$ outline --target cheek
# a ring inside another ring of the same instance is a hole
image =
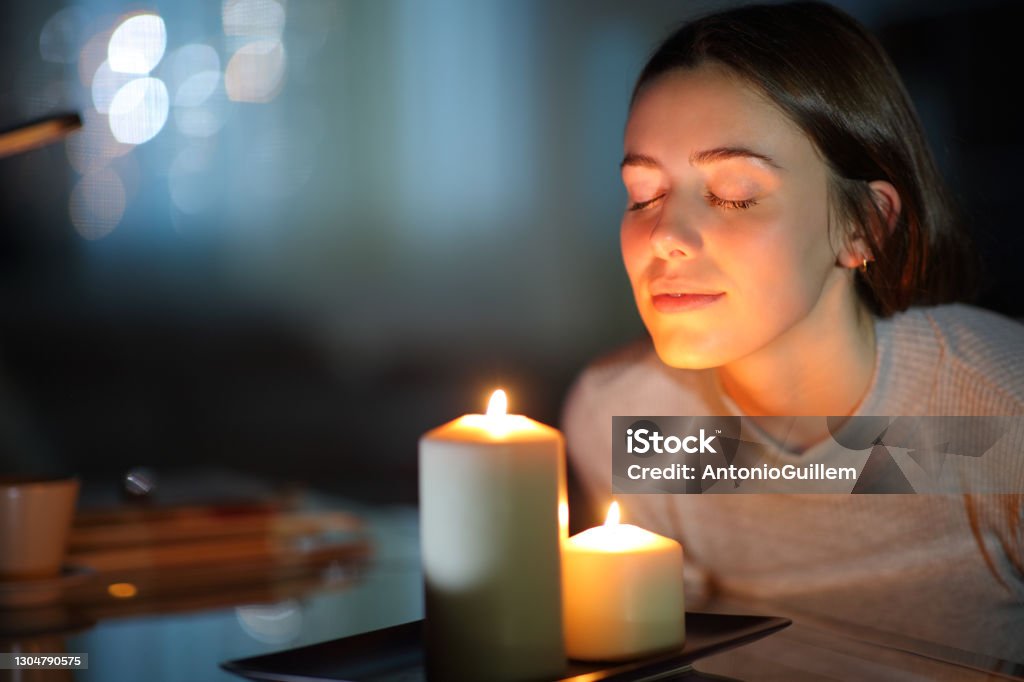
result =
[[[805,205],[802,210],[779,215],[744,234],[736,233],[723,240],[721,247],[730,255],[730,276],[750,307],[762,311],[797,314],[809,310],[822,290],[834,259],[828,239],[826,215],[822,207]]]
[[[626,217],[620,227],[620,248],[624,264],[631,281],[635,280],[646,266],[649,256],[649,243],[643,228],[635,222],[630,223]]]

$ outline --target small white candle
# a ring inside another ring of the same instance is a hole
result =
[[[560,543],[565,534],[565,470],[564,441],[559,431],[521,415],[508,415],[504,391],[495,391],[486,415],[468,414],[426,433],[420,441],[419,460],[422,557],[425,577],[427,672],[432,680],[522,680],[560,677],[566,666],[562,633]]]
[[[564,612],[566,650],[569,658],[592,661],[623,660],[681,647],[685,640],[682,547],[678,542],[635,526],[619,523],[618,502],[612,502],[605,525],[589,529],[570,538],[563,544]]]

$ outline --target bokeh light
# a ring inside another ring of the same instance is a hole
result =
[[[133,75],[112,71],[108,61],[104,61],[96,71],[92,79],[91,90],[93,105],[98,112],[106,114],[115,95],[123,86],[135,78]]]
[[[226,0],[222,5],[222,19],[225,36],[241,36],[257,38],[278,39],[282,34],[285,23],[285,11],[282,5],[275,0]]]
[[[108,165],[110,161],[131,151],[135,147],[117,141],[113,136],[106,117],[91,109],[86,109],[82,114],[83,125],[81,130],[65,139],[65,147],[68,160],[73,169],[82,175],[94,172]]]
[[[201,43],[192,43],[179,48],[169,55],[166,62],[167,66],[163,71],[172,100],[174,120],[180,133],[189,137],[202,138],[208,137],[218,132],[225,123],[227,103],[222,84],[221,63],[218,53],[211,46]]]
[[[113,30],[105,30],[95,34],[86,41],[78,56],[78,73],[80,81],[85,88],[90,88],[94,77],[100,66],[107,61],[109,41]]]
[[[85,32],[87,17],[85,10],[79,7],[67,7],[55,13],[44,25],[41,31],[39,44],[40,56],[44,61],[56,63],[73,63],[77,58],[80,38]]]
[[[224,114],[219,107],[204,106],[191,108],[176,108],[174,112],[175,122],[179,131],[186,136],[197,138],[209,137],[217,133],[224,124],[225,120]]]
[[[272,644],[282,644],[292,641],[302,633],[303,615],[299,602],[292,598],[276,604],[262,604],[236,607],[236,617],[243,631],[257,641]]]
[[[118,225],[124,213],[126,201],[125,189],[117,173],[109,168],[104,168],[81,178],[72,191],[69,202],[69,212],[72,223],[79,234],[86,239],[93,240],[106,236]]]
[[[169,104],[167,89],[161,80],[154,78],[139,78],[128,83],[119,89],[110,104],[109,113],[110,128],[114,136],[119,142],[131,144],[141,144],[151,139],[162,129],[168,116]]]
[[[280,40],[259,40],[244,45],[232,56],[225,71],[224,82],[227,95],[232,101],[259,103],[271,101],[281,91],[285,78],[286,57],[284,47]]]
[[[178,107],[196,107],[204,104],[217,89],[220,82],[220,71],[203,71],[193,75],[183,82],[176,92],[174,99],[174,105]]]
[[[134,597],[137,595],[138,591],[137,587],[131,583],[121,582],[123,583],[113,583],[107,586],[107,591],[110,596],[120,599],[126,599]]]
[[[183,83],[195,75],[204,72],[220,72],[221,64],[217,51],[209,45],[202,43],[189,43],[170,53],[165,63],[166,67],[163,72],[169,91],[176,93]]]
[[[141,14],[130,17],[120,24],[111,36],[108,47],[108,60],[111,70],[124,73],[144,75],[152,71],[162,58],[166,47],[166,27],[162,18],[154,14]]]
[[[83,109],[83,130],[65,143],[68,161],[81,177],[73,190],[69,208],[74,226],[83,237],[96,240],[117,227],[144,174],[166,178],[168,196],[174,209],[172,218],[194,216],[209,210],[224,197],[224,184],[211,165],[212,152],[217,148],[215,136],[239,110],[232,102],[269,103],[283,90],[289,65],[282,37],[286,21],[286,6],[282,0],[224,0],[220,6],[224,37],[190,41],[170,51],[165,19],[152,11],[96,18],[86,25],[83,11],[54,14],[40,38],[40,49],[54,60],[77,61],[78,74],[94,106]],[[317,140],[322,137],[323,125],[315,116],[302,137],[312,136],[298,144],[278,124],[260,133],[260,140],[242,155],[239,181],[256,183],[265,191],[259,206],[291,195],[311,177]],[[158,138],[147,155],[134,159],[131,149],[155,139],[171,117],[179,134]],[[324,12],[307,15],[307,23]],[[79,26],[76,42],[73,27]]]

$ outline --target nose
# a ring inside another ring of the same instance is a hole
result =
[[[692,217],[683,207],[671,206],[667,201],[659,218],[652,228],[649,238],[652,250],[656,256],[666,260],[683,257],[692,257],[700,250],[702,242],[701,236],[694,223]]]

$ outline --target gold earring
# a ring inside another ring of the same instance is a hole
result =
[[[862,263],[859,267],[860,272],[865,273],[867,272],[869,262],[867,258],[862,259]]]

